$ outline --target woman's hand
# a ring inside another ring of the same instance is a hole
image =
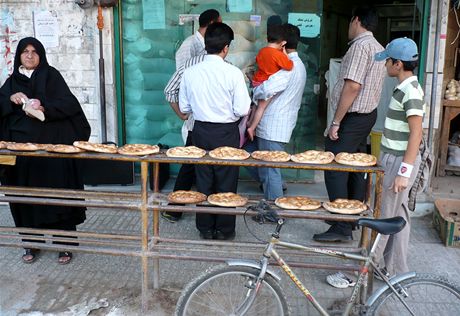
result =
[[[22,105],[24,103],[22,102],[27,102],[29,100],[27,96],[23,93],[22,92],[18,92],[10,96],[10,101],[18,105]]]
[[[42,112],[46,111],[45,110],[43,106],[41,106],[41,101],[38,99],[30,99],[29,101],[29,105],[33,108]]]

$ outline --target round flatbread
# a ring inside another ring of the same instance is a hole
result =
[[[356,200],[341,199],[337,199],[331,202],[325,202],[323,203],[323,207],[330,212],[334,213],[350,215],[359,214],[367,210],[367,206],[363,202]]]
[[[369,154],[361,153],[351,153],[341,152],[335,156],[335,161],[338,163],[346,165],[357,166],[372,166],[376,164],[378,159],[374,156]]]
[[[89,151],[104,153],[110,153],[112,154],[117,153],[117,147],[114,145],[103,144],[93,143],[85,141],[74,141],[73,146]]]
[[[285,209],[300,210],[315,210],[321,207],[321,202],[307,197],[301,196],[287,196],[285,197],[280,197],[275,200],[275,205],[276,205],[281,208]]]
[[[249,158],[250,154],[246,151],[242,149],[232,148],[234,147],[222,146],[224,147],[219,147],[209,152],[209,156],[216,159],[240,160],[244,160]]]
[[[251,153],[252,158],[265,161],[276,162],[286,162],[290,160],[290,155],[287,153],[283,151],[253,151],[255,152]]]
[[[123,146],[118,148],[117,150],[119,154],[135,156],[141,156],[158,153],[160,149],[158,145],[140,144],[127,144]]]
[[[248,199],[239,195],[235,193],[229,192],[225,192],[227,193],[221,193],[213,194],[209,195],[207,200],[211,204],[226,207],[238,207],[243,206],[247,203]]]
[[[6,145],[8,146],[6,147],[8,150],[17,151],[36,151],[40,150],[40,147],[35,144],[31,143],[11,143]]]
[[[70,145],[60,144],[56,144],[58,145],[50,145],[45,149],[49,152],[60,153],[70,153],[68,154],[75,153],[79,153],[84,152],[84,150],[80,148]]]
[[[9,144],[14,144],[14,142],[2,141],[0,141],[0,149],[6,149]]]
[[[184,147],[175,147],[171,148],[166,151],[166,155],[169,157],[184,158],[200,158],[206,155],[206,151],[202,149],[195,146],[186,146]]]
[[[188,204],[194,204],[206,201],[207,197],[205,194],[199,192],[193,191],[177,190],[179,191],[175,191],[168,194],[168,201],[173,203]]]
[[[307,150],[307,151],[293,155],[291,155],[291,160],[298,163],[313,164],[326,164],[331,163],[334,159],[334,155],[332,152],[326,151],[328,152],[313,150]]]

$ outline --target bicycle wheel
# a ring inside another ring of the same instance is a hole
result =
[[[414,278],[408,279],[394,285],[396,290],[400,293],[404,300],[411,309],[415,315],[444,316],[450,316],[459,315],[460,307],[460,287],[443,278],[432,274],[417,274]],[[402,303],[391,289],[388,289],[381,294],[368,310],[369,315],[383,316],[386,315],[412,315]]]
[[[259,274],[259,270],[254,268],[243,266],[237,266],[219,265],[206,272],[193,281],[188,285],[179,299],[176,309],[176,315],[181,316],[201,316],[212,315],[214,316],[223,315],[227,316],[234,315],[236,311],[248,297],[252,290],[252,286],[255,282]],[[267,273],[259,291],[249,311],[244,315],[279,316],[289,315],[289,307],[281,288],[275,280],[270,276]]]

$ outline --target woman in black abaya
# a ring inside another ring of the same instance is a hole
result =
[[[0,110],[1,136],[2,140],[25,143],[26,142],[49,144],[71,144],[77,140],[88,140],[90,133],[90,127],[82,109],[76,97],[71,92],[59,71],[48,65],[44,47],[37,39],[29,37],[21,40],[18,44],[15,56],[13,73],[0,89]],[[71,159],[22,157],[18,156],[14,167],[7,167],[2,184],[16,186],[79,189],[83,189],[82,175],[78,167],[78,161]],[[75,231],[77,225],[86,220],[85,207],[56,206],[10,203],[11,212],[17,227],[57,229]],[[27,102],[35,109],[43,112],[45,117],[43,122],[32,116],[27,115],[22,109],[23,102]],[[31,263],[36,259],[39,250],[27,248],[22,258],[24,262]],[[59,252],[59,264],[67,264],[72,258],[72,252]]]

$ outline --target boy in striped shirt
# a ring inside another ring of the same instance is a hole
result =
[[[407,224],[403,230],[397,234],[390,236],[383,236],[377,248],[377,257],[384,263],[382,269],[385,274],[390,275],[408,272],[407,258],[410,229],[410,219],[407,205],[409,192],[417,174],[420,163],[420,157],[419,148],[423,134],[422,123],[425,111],[424,93],[413,71],[418,66],[418,52],[416,43],[408,38],[399,38],[390,42],[385,50],[375,55],[375,61],[381,61],[386,60],[387,75],[398,78],[399,84],[394,90],[385,121],[384,130],[381,142],[381,149],[380,162],[385,171],[382,196],[382,211],[381,218],[387,218],[397,216],[401,216],[406,220]]]

